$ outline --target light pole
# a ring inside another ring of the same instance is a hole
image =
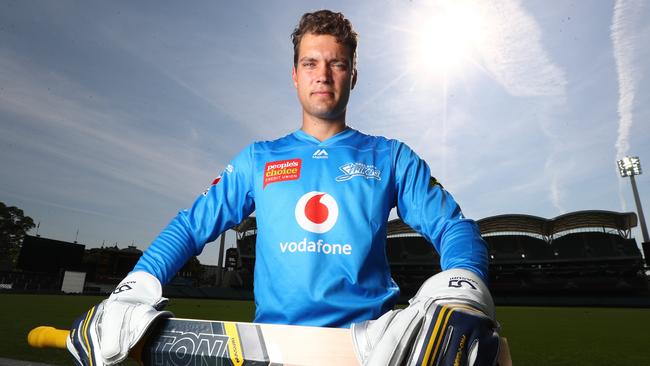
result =
[[[650,241],[640,200],[638,191],[635,180],[635,176],[642,173],[640,161],[638,157],[625,157],[622,159],[617,161],[619,172],[622,177],[630,177],[633,193],[636,205],[643,238],[643,244],[644,252],[647,252],[645,247],[650,247]],[[644,253],[646,256],[646,261],[648,264],[650,260],[648,257],[649,253]]]

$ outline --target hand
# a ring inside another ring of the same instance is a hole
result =
[[[169,317],[174,315],[168,311],[159,311],[168,301],[162,297],[162,288],[160,282],[151,274],[144,272],[132,272],[117,287],[108,299],[95,306],[75,321],[66,343],[68,349],[78,366],[95,366],[112,365],[123,361],[127,356],[129,351],[140,339],[152,323],[160,317]]]
[[[352,331],[355,349],[360,363],[364,365],[422,365],[465,365],[470,366],[495,365],[499,349],[498,326],[494,320],[494,305],[488,289],[478,276],[469,271],[461,269],[452,269],[440,273],[432,277],[424,283],[407,308],[388,312],[377,320],[353,324]]]

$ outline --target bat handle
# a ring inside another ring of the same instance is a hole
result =
[[[38,348],[53,348],[66,349],[66,339],[69,334],[69,330],[62,330],[47,326],[39,326],[30,331],[27,337],[28,344],[33,347]]]
[[[70,331],[58,329],[50,326],[40,326],[33,329],[28,333],[27,339],[29,346],[36,348],[48,348],[67,349],[66,340],[69,335]],[[132,348],[129,353],[129,357],[136,361],[141,365],[142,363],[142,355],[144,344],[144,340],[142,340]]]

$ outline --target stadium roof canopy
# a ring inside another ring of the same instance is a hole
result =
[[[623,213],[599,210],[588,210],[569,213],[550,219],[530,215],[518,214],[509,214],[493,216],[481,219],[477,221],[482,235],[511,232],[534,234],[549,237],[562,232],[579,229],[600,229],[604,228],[613,229],[623,232],[628,231],[637,226],[638,222],[636,214],[632,212]],[[387,231],[388,236],[404,234],[418,234],[400,219],[394,219],[388,222]],[[240,233],[257,229],[255,217],[249,217],[233,229]]]
[[[551,219],[547,219],[535,216],[515,214],[501,215],[485,218],[477,221],[482,234],[486,234],[508,232],[514,232],[536,234],[544,236],[552,236],[559,233],[577,229],[602,228],[614,229],[620,231],[627,231],[636,226],[637,226],[637,216],[634,212],[622,213],[609,211],[595,210],[589,210],[569,213]]]

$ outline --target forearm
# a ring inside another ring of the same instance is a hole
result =
[[[489,261],[488,256],[488,247],[486,242],[482,239],[478,227],[474,221],[467,219],[462,219],[449,224],[441,237],[439,252],[441,257],[441,269],[446,270],[456,268],[467,269],[479,275],[483,281],[487,282]]]
[[[189,229],[183,211],[177,215],[144,252],[142,256],[134,267],[133,271],[145,271],[155,276],[163,285],[168,283],[186,262],[199,251],[203,243],[197,245],[196,240]]]

